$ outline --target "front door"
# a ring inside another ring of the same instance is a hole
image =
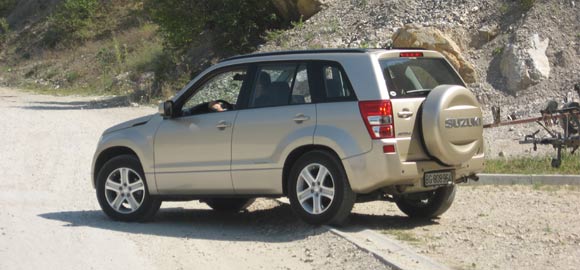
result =
[[[227,194],[234,193],[230,171],[231,165],[231,144],[233,124],[238,113],[236,105],[239,94],[246,76],[246,69],[242,67],[219,72],[209,75],[210,79],[203,79],[200,86],[194,85],[189,97],[176,101],[177,116],[171,119],[165,119],[160,126],[155,136],[154,150],[155,154],[155,171],[157,187],[160,193],[165,194],[187,195],[196,194]]]

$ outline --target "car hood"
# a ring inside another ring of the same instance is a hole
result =
[[[129,128],[146,124],[155,114],[145,116],[130,120],[116,125],[107,129],[102,133],[105,134],[125,129]]]

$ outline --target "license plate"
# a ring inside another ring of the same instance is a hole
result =
[[[452,182],[453,180],[453,176],[451,171],[446,171],[444,172],[437,172],[425,173],[424,178],[424,185],[425,187],[436,186],[441,186],[446,185]]]

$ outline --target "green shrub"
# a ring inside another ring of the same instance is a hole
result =
[[[73,72],[68,72],[66,75],[66,79],[69,83],[73,83],[74,82],[82,76],[77,72],[75,71],[71,71]]]
[[[534,0],[520,0],[520,4],[524,10],[528,10],[532,8],[536,1]]]
[[[9,25],[6,19],[7,18],[0,18],[0,36],[8,33],[10,29],[9,30]]]
[[[507,3],[503,3],[499,8],[500,13],[502,14],[506,14],[509,10],[509,5]]]
[[[63,0],[56,9],[56,10],[49,19],[50,29],[45,36],[45,41],[49,46],[53,46],[62,41],[72,41],[85,40],[90,37],[94,22],[96,12],[99,6],[99,0]]]
[[[180,0],[169,0],[165,1],[151,0],[144,0],[145,9],[154,22],[158,24],[168,47],[172,49],[183,50],[201,43],[201,38],[211,38],[216,49],[237,53],[247,52],[255,46],[261,39],[266,30],[279,28],[283,21],[276,16],[274,7],[271,1],[255,0],[200,0],[196,1]]]
[[[0,0],[0,16],[7,16],[17,4],[17,0]]]
[[[106,47],[101,47],[103,48],[100,48],[96,56],[96,58],[101,68],[102,73],[104,74],[108,74],[111,70],[115,68],[116,60],[117,59],[114,50],[112,50]]]
[[[493,49],[492,53],[492,57],[493,56],[501,55],[503,52],[504,48],[502,45],[501,47],[497,47]]]

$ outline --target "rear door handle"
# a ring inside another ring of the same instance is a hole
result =
[[[409,111],[404,111],[406,110],[402,111],[401,111],[397,113],[398,117],[401,118],[408,118],[412,116],[413,116],[413,112]]]
[[[294,121],[298,123],[302,123],[302,122],[310,120],[310,117],[308,116],[303,115],[305,114],[299,113],[301,114],[297,114],[293,119]]]
[[[216,126],[216,128],[220,129],[222,130],[231,126],[229,123],[224,120],[220,120]]]

